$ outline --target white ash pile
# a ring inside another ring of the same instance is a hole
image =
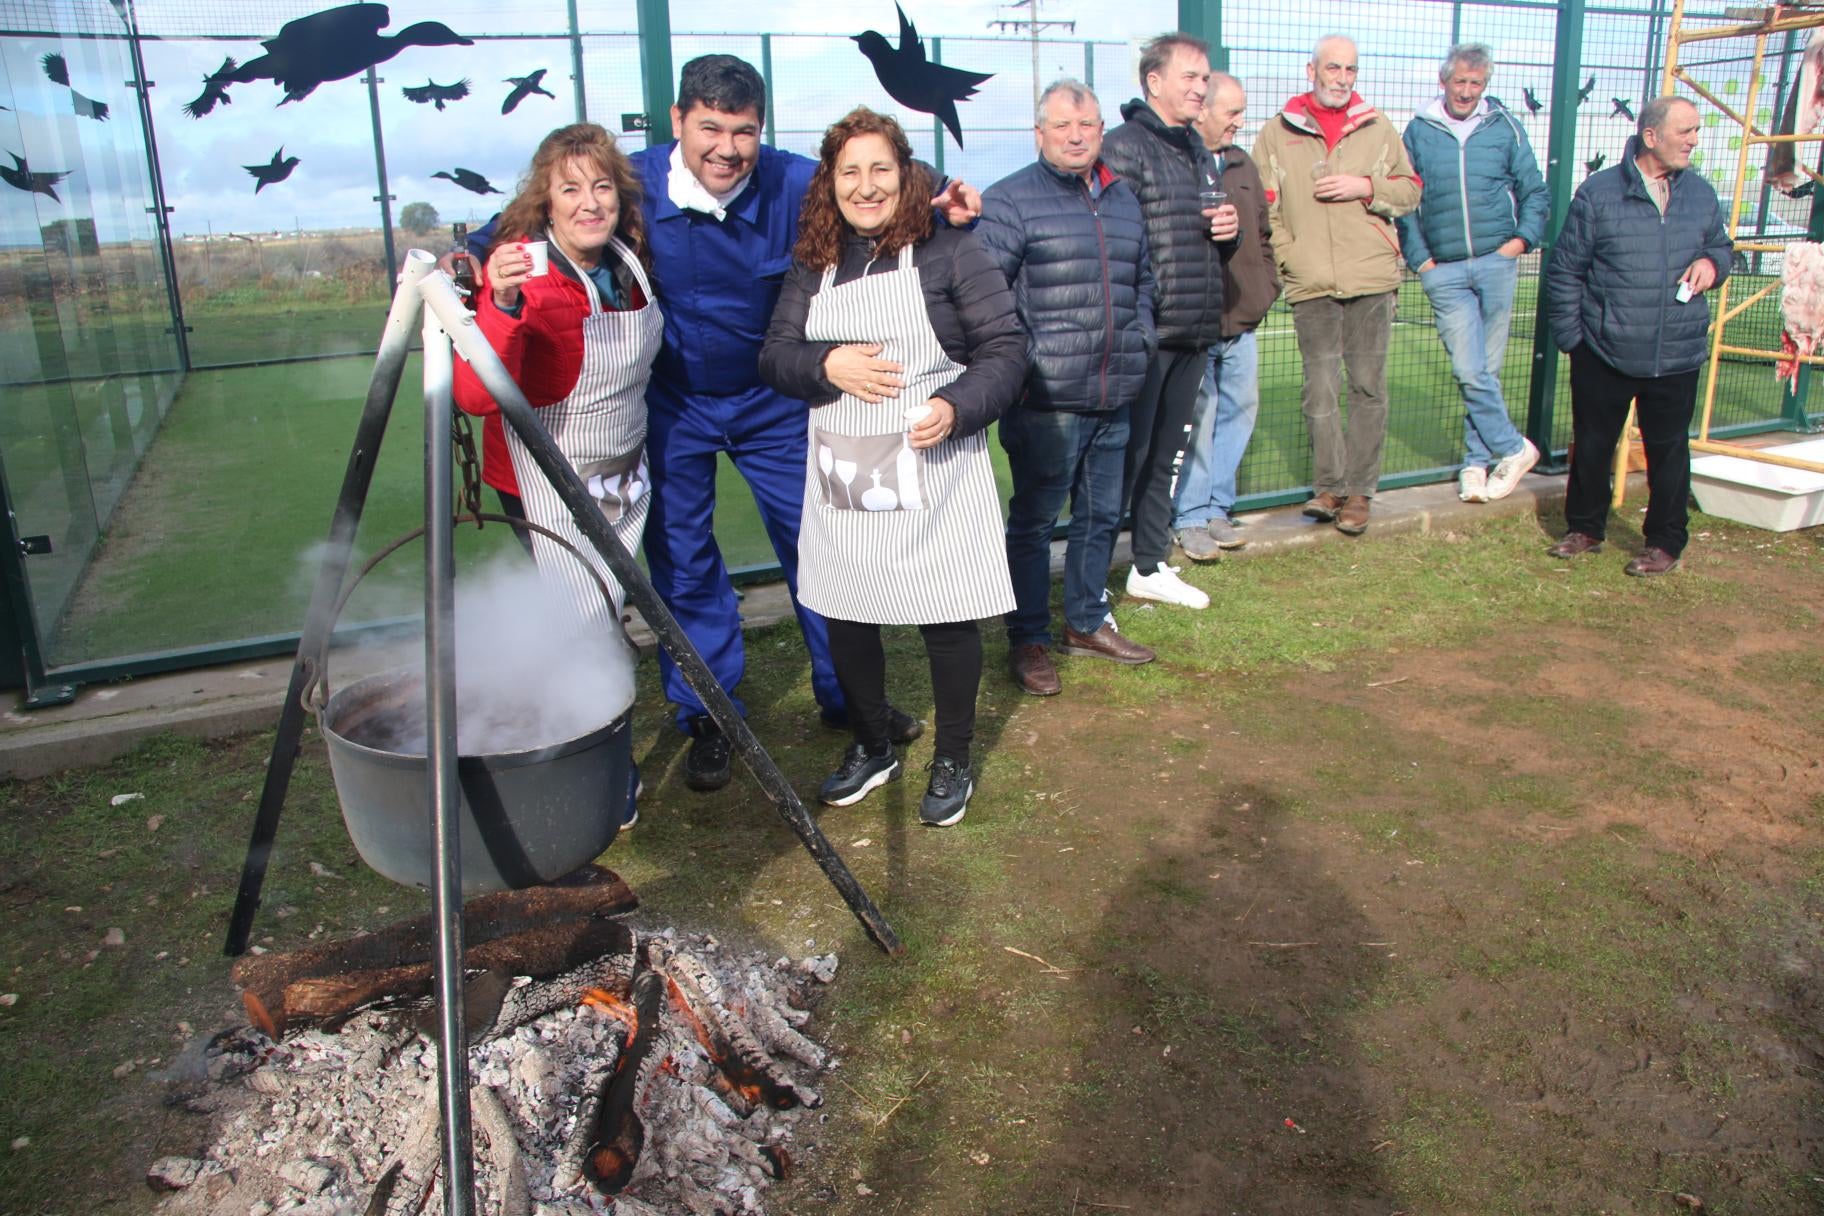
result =
[[[711,938],[664,932],[638,939],[634,948],[546,981],[519,980],[492,995],[471,996],[471,1099],[478,1212],[490,1216],[547,1216],[764,1213],[764,1191],[803,1149],[796,1133],[806,1110],[821,1103],[809,1080],[836,1063],[803,1032],[811,993],[835,975],[834,955],[797,961],[731,953]],[[419,1002],[411,1008],[365,1009],[335,1032],[312,1028],[275,1043],[253,1028],[218,1036],[206,1066],[218,1083],[214,1143],[197,1158],[164,1158],[148,1172],[153,1187],[173,1191],[158,1207],[162,1216],[393,1216],[441,1210],[440,1133],[434,1012]]]

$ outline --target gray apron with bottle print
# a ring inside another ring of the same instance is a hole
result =
[[[628,554],[637,552],[649,508],[650,480],[644,455],[647,414],[645,391],[662,336],[662,318],[649,280],[633,251],[613,237],[605,254],[618,257],[632,270],[648,303],[641,310],[605,310],[596,286],[585,271],[577,270],[591,307],[584,321],[583,359],[576,385],[565,399],[535,411],[551,437],[579,475]],[[617,620],[626,595],[510,426],[505,436],[528,519],[557,533],[579,549],[606,582],[615,599],[614,613]],[[576,607],[585,622],[593,622],[609,611],[595,582],[573,557],[546,537],[532,533],[534,560],[545,579]],[[550,256],[561,257],[554,242]]]
[[[809,305],[804,334],[810,342],[881,343],[880,357],[902,364],[905,384],[896,398],[873,404],[847,394],[810,411],[806,490],[799,541],[799,598],[804,605],[830,618],[866,623],[919,624],[975,620],[1011,611],[1014,601],[1005,553],[1003,518],[985,431],[919,451],[909,447],[904,410],[922,403],[965,371],[946,355],[931,325],[911,246],[900,252],[897,269],[834,286],[834,269],[827,270]]]

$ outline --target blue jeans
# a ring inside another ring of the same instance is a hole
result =
[[[1174,529],[1181,530],[1205,526],[1213,519],[1231,514],[1237,497],[1237,473],[1254,429],[1259,407],[1258,340],[1254,330],[1219,342],[1209,353],[1208,363],[1193,421],[1193,438],[1181,472],[1175,506]]]
[[[1437,329],[1448,353],[1466,408],[1465,437],[1466,464],[1482,467],[1523,450],[1523,438],[1509,416],[1500,380],[1509,332],[1517,277],[1517,260],[1494,252],[1471,259],[1438,263],[1419,278],[1432,304]]]
[[[1052,643],[1049,606],[1051,534],[1068,497],[1070,506],[1064,588],[1064,620],[1073,630],[1089,635],[1101,627],[1106,613],[1106,582],[1121,518],[1124,464],[1130,428],[1127,409],[1082,413],[1034,410],[1015,405],[999,420],[999,439],[1008,456],[1014,488],[1007,513],[1006,550],[1017,607],[1005,617],[1009,646]]]

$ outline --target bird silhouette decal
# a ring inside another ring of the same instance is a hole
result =
[[[466,78],[450,85],[440,85],[431,80],[422,86],[410,86],[402,88],[402,92],[406,99],[417,104],[434,104],[437,110],[441,111],[445,109],[446,103],[460,100],[470,94],[470,81]]]
[[[1577,101],[1580,104],[1587,100],[1593,91],[1597,82],[1597,77],[1593,74],[1579,90],[1577,94]]]
[[[50,53],[42,56],[41,63],[46,76],[53,82],[69,89],[77,116],[102,121],[108,121],[110,110],[109,104],[86,97],[71,86],[66,60],[60,53]]]
[[[433,178],[446,179],[466,190],[482,195],[505,193],[495,187],[482,175],[469,169],[458,167],[451,171],[439,171],[432,174]]]
[[[8,152],[15,164],[11,169],[0,165],[0,179],[18,190],[46,195],[54,201],[62,202],[53,187],[69,176],[69,172],[33,172],[26,161],[20,154]]]
[[[256,196],[265,186],[286,180],[300,162],[298,156],[284,157],[283,146],[273,154],[270,162],[266,164],[242,166],[246,171],[256,179]]]
[[[474,40],[462,37],[440,22],[428,21],[411,24],[392,36],[378,32],[391,21],[385,4],[356,3],[315,13],[286,23],[275,38],[262,42],[267,53],[241,65],[229,56],[217,70],[204,78],[204,92],[182,109],[193,118],[201,118],[219,105],[231,102],[226,89],[232,85],[267,78],[286,91],[279,105],[305,99],[322,83],[348,78],[391,58],[410,46],[472,45]]]
[[[1584,162],[1587,173],[1593,174],[1600,170],[1606,161],[1606,154],[1598,152],[1594,157]]]
[[[955,102],[970,98],[993,74],[974,73],[929,62],[915,26],[896,2],[899,21],[899,43],[896,49],[877,31],[869,30],[852,38],[871,63],[881,86],[893,99],[910,108],[937,116],[962,149],[963,140]]]
[[[555,95],[542,87],[542,81],[548,69],[541,68],[523,77],[505,78],[504,82],[515,85],[502,103],[501,111],[503,115],[510,113],[529,95],[536,93],[555,100]]]
[[[1618,98],[1611,98],[1614,108],[1609,117],[1622,116],[1630,122],[1635,122],[1635,115],[1626,100]]]
[[[1524,87],[1523,92],[1525,103],[1530,113],[1536,116],[1543,108],[1534,91],[1531,87]]]

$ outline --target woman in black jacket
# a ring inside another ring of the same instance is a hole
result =
[[[860,107],[828,129],[804,204],[795,256],[760,355],[761,376],[773,387],[812,405],[799,569],[799,601],[828,618],[831,652],[849,707],[854,742],[819,794],[827,805],[849,805],[900,774],[889,731],[881,624],[917,624],[927,644],[936,708],[936,745],[920,821],[943,827],[962,819],[976,779],[969,754],[982,661],[978,619],[1006,612],[1014,603],[1002,539],[1003,519],[984,431],[1017,396],[1025,374],[1025,338],[1017,323],[1013,299],[993,259],[970,232],[936,227],[930,206],[931,184],[896,120]]]

